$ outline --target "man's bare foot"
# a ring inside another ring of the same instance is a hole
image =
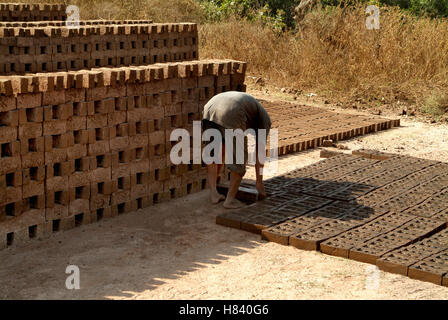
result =
[[[224,208],[229,209],[237,209],[246,206],[246,204],[236,199],[233,199],[229,201],[230,200],[226,199],[223,204]]]
[[[210,196],[212,204],[216,204],[220,202],[221,201],[225,200],[225,196],[220,194],[217,192],[216,191],[214,192],[211,191],[210,194]]]

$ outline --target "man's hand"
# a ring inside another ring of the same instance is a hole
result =
[[[256,183],[256,188],[258,192],[259,196],[258,196],[260,201],[261,200],[262,200],[266,198],[267,196],[266,191],[265,193],[264,185],[262,181]]]

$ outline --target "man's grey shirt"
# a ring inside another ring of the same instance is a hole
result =
[[[267,136],[271,127],[271,120],[267,112],[255,98],[246,93],[234,91],[230,91],[216,95],[204,106],[203,119],[211,121],[227,129],[241,129],[244,131],[248,129],[267,129],[266,136]]]

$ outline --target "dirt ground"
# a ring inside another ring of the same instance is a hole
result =
[[[215,216],[223,210],[222,205],[212,205],[208,203],[208,195],[205,191],[181,199],[161,204],[108,220],[59,233],[49,239],[32,241],[25,246],[0,251],[0,299],[244,299],[448,299],[448,288],[414,280],[403,276],[380,272],[378,286],[370,286],[370,265],[262,241],[259,235],[215,225]],[[435,125],[404,119],[401,127],[341,143],[351,149],[370,148],[448,162],[448,125]],[[319,161],[319,149],[280,158],[278,174]],[[80,268],[81,290],[69,290],[64,286],[67,276],[65,272],[67,265],[76,265]],[[253,177],[253,173],[249,171],[247,178]]]

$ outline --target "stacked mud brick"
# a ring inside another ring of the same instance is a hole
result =
[[[375,264],[382,270],[406,275],[412,278],[431,282],[448,287],[448,164],[424,159],[366,150],[359,150],[358,156],[342,154],[268,180],[265,184],[266,191],[272,195],[265,200],[239,210],[223,214],[217,217],[216,223],[260,234],[266,240],[307,250],[318,250],[324,253],[367,263]]]
[[[204,104],[213,96],[223,91],[236,90],[244,91],[245,63],[228,60],[198,61],[197,25],[188,23],[172,24],[154,24],[138,20],[134,21],[81,21],[79,29],[68,29],[59,22],[17,22],[0,25],[0,138],[0,248],[54,232],[134,210],[199,191],[206,187],[205,168],[200,164],[173,164],[170,159],[170,151],[175,142],[170,142],[170,133],[178,127],[193,132],[193,121],[200,120]],[[2,6],[2,13],[19,17],[10,20],[28,20],[11,11],[20,7],[20,12],[34,11],[27,6]]]
[[[60,4],[31,4],[9,3],[0,3],[0,21],[63,21],[67,18],[66,11],[66,5]]]
[[[142,65],[163,62],[194,60],[198,59],[197,25],[189,23],[173,24],[147,24],[99,25],[83,25],[78,28],[68,28],[64,26],[32,27],[0,27],[0,53],[2,57],[0,64],[0,75],[6,75],[42,72],[56,72],[104,67]]]
[[[60,26],[66,26],[68,22],[64,21],[42,21],[26,22],[22,21],[10,22],[6,22],[0,21],[0,27],[37,27]],[[125,25],[136,24],[134,25],[143,24],[148,24],[152,23],[152,20],[83,20],[78,22],[80,26],[105,25]]]

